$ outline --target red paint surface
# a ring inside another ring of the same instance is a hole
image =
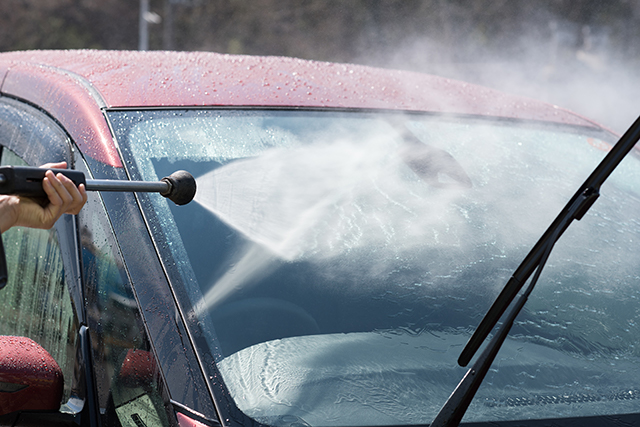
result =
[[[135,52],[86,50],[82,51],[33,51],[0,53],[0,74],[8,68],[1,92],[25,99],[42,106],[62,123],[85,153],[108,164],[120,166],[119,158],[99,108],[103,102],[106,107],[215,106],[246,106],[390,109],[490,116],[545,121],[591,127],[598,127],[593,123],[570,112],[538,101],[511,96],[483,87],[419,73],[387,70],[355,65],[316,62],[289,58],[227,55],[203,52]],[[96,92],[92,93],[86,87],[92,87]]]
[[[29,386],[21,390],[8,393],[0,391],[0,416],[18,410],[44,410],[57,411],[61,403],[63,388],[63,377],[61,369],[49,353],[34,341],[28,338],[11,336],[0,336],[0,382],[6,383],[27,385]]]
[[[180,427],[207,427],[206,425],[198,421],[192,419],[181,413],[176,413],[177,420]]]
[[[27,100],[49,112],[63,125],[84,153],[91,157],[113,166],[121,167],[120,159],[107,124],[98,101],[86,88],[79,84],[77,77],[57,68],[40,66],[36,67],[26,63],[14,63],[10,68],[2,88],[2,92]]]

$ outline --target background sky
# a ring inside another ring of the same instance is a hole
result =
[[[575,111],[622,133],[640,114],[640,0],[307,0],[145,0],[149,2],[148,49],[196,50],[259,55],[282,55],[325,61],[348,62],[426,72],[486,85],[513,93],[541,99]],[[94,49],[139,49],[140,0],[1,0],[0,5],[0,50],[89,48]]]

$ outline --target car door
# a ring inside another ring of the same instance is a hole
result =
[[[59,410],[54,413],[24,413],[20,415],[0,416],[0,426],[55,422],[85,425],[124,426],[138,427],[175,425],[176,421],[157,359],[150,342],[118,243],[100,193],[88,192],[88,201],[78,216],[63,215],[52,230],[39,230],[15,227],[2,234],[6,249],[9,283],[0,293],[0,335],[24,336],[32,339],[50,353],[61,369],[64,379],[64,388]],[[89,177],[89,168],[64,130],[46,114],[37,109],[13,99],[0,97],[0,161],[2,165],[35,166],[50,162],[67,161],[69,167],[81,170]]]
[[[80,218],[65,214],[51,230],[39,230],[15,226],[3,234],[9,280],[7,286],[1,291],[0,335],[21,336],[32,339],[49,353],[60,367],[64,378],[63,394],[58,413],[66,415],[66,419],[85,425],[169,425],[160,396],[159,375],[138,311],[138,307],[127,278],[100,196],[92,192]],[[38,110],[12,99],[0,98],[0,161],[2,165],[33,166],[55,161],[67,161],[70,167],[73,163],[71,142],[65,132],[50,118]],[[0,423],[32,422],[35,415],[23,415],[19,418],[8,417]]]

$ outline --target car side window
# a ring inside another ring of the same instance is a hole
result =
[[[24,336],[33,339],[50,353],[62,370],[65,379],[64,402],[69,398],[75,360],[76,333],[78,324],[70,293],[66,281],[64,267],[56,229],[42,230],[20,227],[14,227],[2,234],[6,256],[8,275],[8,284],[0,292],[1,307],[0,312],[0,335]],[[0,163],[4,165],[16,165],[23,166],[27,164],[10,150],[3,148]]]
[[[94,368],[98,390],[99,403],[105,425],[118,425],[136,427],[169,425],[161,394],[160,375],[141,320],[137,304],[103,206],[98,194],[89,192],[87,203],[79,215],[83,270],[87,300],[87,317],[92,335]]]

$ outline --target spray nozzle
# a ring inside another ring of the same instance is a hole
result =
[[[160,182],[167,182],[169,187],[167,191],[159,193],[172,201],[177,205],[183,205],[188,203],[194,198],[196,191],[196,182],[193,176],[189,172],[182,170],[175,172],[167,177],[164,177]]]

